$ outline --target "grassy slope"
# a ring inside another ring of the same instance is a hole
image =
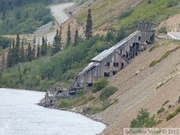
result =
[[[120,29],[120,27],[125,26],[131,27],[132,26],[136,25],[136,22],[141,19],[145,19],[150,21],[154,23],[155,25],[156,26],[165,19],[180,12],[180,8],[177,6],[168,8],[168,2],[170,1],[164,0],[155,0],[150,4],[148,4],[148,0],[142,0],[144,1],[138,0],[114,0],[108,1],[110,0],[99,0],[98,2],[93,5],[91,5],[81,11],[77,14],[78,20],[80,22],[86,22],[86,14],[87,8],[91,8],[92,9],[92,13],[94,28],[106,29],[107,28]],[[130,15],[124,19],[120,19],[120,16],[123,11],[126,11],[131,8],[135,11]]]

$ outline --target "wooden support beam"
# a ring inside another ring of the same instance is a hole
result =
[[[119,53],[115,50],[113,51],[116,53],[123,59],[128,63],[130,62]]]

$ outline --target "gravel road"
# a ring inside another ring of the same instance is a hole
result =
[[[51,11],[53,16],[56,21],[56,22],[59,26],[63,24],[63,23],[69,19],[69,16],[63,11],[67,8],[73,5],[75,3],[63,3],[65,4],[61,4],[50,6]],[[47,42],[51,44],[53,43],[54,37],[56,33],[56,30],[49,32],[52,27],[52,25],[50,24],[46,24],[46,25],[39,27],[35,33],[37,37],[37,42],[39,41],[40,46],[42,43],[42,35],[43,35],[47,38]]]
[[[73,5],[75,3],[66,3],[62,4],[56,5],[50,7],[52,14],[59,25],[60,25],[69,19],[69,17],[64,11],[65,9]]]

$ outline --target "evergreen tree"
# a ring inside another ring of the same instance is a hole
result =
[[[59,36],[59,40],[60,42],[59,41],[60,45],[59,47],[60,49],[61,52],[62,44],[62,26],[60,26]]]
[[[16,42],[14,52],[14,64],[18,64],[16,63],[20,62],[20,53],[19,55],[20,49],[20,38],[18,33],[17,35]]]
[[[11,52],[11,66],[14,66],[16,64],[15,60],[16,62],[15,55],[15,41],[13,39],[13,46]]]
[[[43,35],[42,40],[41,52],[41,56],[45,56],[47,52],[47,43],[45,37]]]
[[[58,29],[54,38],[53,44],[52,53],[54,54],[60,51],[61,47],[61,36],[59,32],[58,33]]]
[[[51,56],[52,52],[51,46],[49,42],[48,44],[47,51],[47,56]]]
[[[20,56],[21,54],[20,59],[21,62],[25,62],[25,58],[24,45],[24,40],[22,40],[21,49],[21,53]]]
[[[76,29],[75,34],[74,41],[74,45],[75,47],[78,43],[79,34],[78,36],[78,30]]]
[[[7,60],[6,64],[7,68],[13,67],[12,66],[12,52],[11,47],[10,45],[7,57]]]
[[[3,53],[2,58],[2,70],[6,69],[5,68],[5,53]]]
[[[66,48],[70,45],[71,39],[71,34],[70,25],[68,25],[67,35]]]
[[[36,36],[34,34],[33,45],[36,45]]]
[[[88,12],[87,21],[85,35],[86,39],[90,39],[92,36],[92,24],[93,26],[91,14],[91,9],[89,9]]]
[[[41,57],[40,56],[40,46],[38,42],[37,49],[37,58]]]
[[[32,59],[32,55],[31,46],[29,42],[28,46],[27,55],[27,61],[29,61],[29,63]]]
[[[36,48],[34,44],[33,47],[31,54],[32,55],[32,59],[33,61],[36,57]]]

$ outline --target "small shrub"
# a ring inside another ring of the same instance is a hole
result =
[[[162,27],[159,29],[159,33],[162,33],[167,34],[167,30],[166,27]]]
[[[78,103],[78,105],[83,105],[89,102],[90,101],[91,101],[96,98],[93,96],[88,96],[90,97],[85,97],[83,100]]]
[[[180,97],[179,95],[178,102],[179,104],[180,102]]]
[[[105,100],[106,99],[115,93],[118,89],[116,87],[112,86],[107,86],[109,87],[105,87],[101,92],[100,97],[99,95],[100,100]]]
[[[158,89],[164,85],[164,83],[161,83],[160,85],[155,88]]]
[[[180,46],[179,46],[175,48],[171,50],[170,50],[165,53],[164,54],[159,60],[155,60],[150,63],[149,67],[152,67],[158,63],[162,60],[169,56],[170,54],[180,48]]]
[[[90,115],[96,114],[97,113],[103,110],[101,109],[103,108],[97,107],[96,107],[90,106],[92,107],[87,107],[83,109],[83,113]]]
[[[178,5],[178,0],[171,0],[169,1],[168,2],[167,6],[168,8]]]
[[[59,108],[68,107],[72,105],[73,101],[69,99],[61,99],[55,103],[55,106]]]
[[[167,116],[166,119],[167,121],[171,119],[177,115],[180,111],[180,107],[178,107],[175,112],[172,113]]]
[[[169,101],[170,100],[168,100],[164,102],[162,106],[166,105]]]
[[[147,127],[151,127],[155,126],[157,122],[156,123],[155,116],[150,117],[149,112],[148,113],[147,109],[141,109],[138,114],[136,118],[137,119],[132,120],[130,126],[132,128],[138,128]]]
[[[151,62],[149,66],[150,67],[152,67],[156,65],[159,61],[160,60],[155,60]]]
[[[173,105],[169,105],[168,108],[171,108],[172,106]]]
[[[95,93],[99,91],[106,86],[107,86],[108,81],[104,78],[101,79],[95,82],[94,83],[92,87],[92,92]]]
[[[178,114],[174,113],[176,112],[169,114],[166,118],[167,121],[171,119]]]
[[[155,116],[151,116],[153,117],[147,119],[145,122],[144,127],[150,128],[156,125],[157,122],[155,120]]]
[[[149,52],[151,52],[160,46],[158,43],[157,45],[155,45],[149,49]]]
[[[132,9],[127,10],[123,11],[119,17],[119,19],[123,19],[131,15],[134,10]]]
[[[165,110],[164,106],[163,108],[162,106],[157,112],[157,114],[163,113]]]

